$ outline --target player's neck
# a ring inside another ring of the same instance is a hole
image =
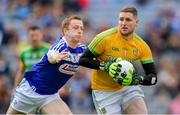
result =
[[[32,44],[32,48],[34,49],[38,49],[41,45],[40,43],[36,44]]]
[[[133,39],[133,33],[126,35],[122,35],[122,38],[126,40],[129,40]]]
[[[70,42],[69,41],[68,46],[74,49],[77,47],[77,43],[74,43]]]
[[[77,42],[76,42],[71,39],[66,38],[68,37],[64,37],[69,47],[70,47],[74,49],[77,47]]]

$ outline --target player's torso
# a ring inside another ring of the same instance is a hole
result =
[[[51,94],[55,92],[66,83],[67,80],[74,75],[75,72],[78,71],[79,63],[78,64],[79,59],[83,52],[84,51],[82,47],[78,47],[74,49],[71,48],[65,45],[61,46],[68,51],[68,56],[60,61],[60,63],[52,64],[48,62],[47,54],[45,54],[39,63],[32,67],[30,73],[26,72],[25,78],[28,80],[32,88],[33,86],[34,88],[34,90],[41,94]]]
[[[108,35],[108,37],[104,38],[102,44],[103,50],[99,57],[97,58],[100,60],[106,61],[107,60],[109,56],[117,57],[121,57],[122,58],[128,60],[137,65],[138,63],[139,65],[139,60],[138,60],[141,55],[141,45],[139,40],[135,37],[134,36],[133,40],[126,40],[121,37],[120,36],[118,32],[113,33],[115,34]],[[103,71],[99,70],[93,70],[92,77],[92,87],[93,89],[104,90],[117,90],[122,88],[122,86],[121,86],[114,81],[113,79],[108,76],[108,74]]]
[[[31,47],[25,50],[22,55],[21,58],[25,66],[25,71],[29,70],[32,66],[33,65],[40,61],[40,60],[44,54],[48,49],[48,46],[42,46],[44,45],[41,46],[36,49],[34,49]]]

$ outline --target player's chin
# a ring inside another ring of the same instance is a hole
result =
[[[122,36],[126,36],[130,34],[127,32],[121,32]]]
[[[125,31],[121,31],[122,36],[127,36],[131,34],[133,32]]]
[[[78,41],[78,42],[82,40],[82,37],[80,36],[77,37],[76,36],[74,40]]]
[[[76,38],[74,39],[74,43],[79,43],[81,40],[82,39]]]

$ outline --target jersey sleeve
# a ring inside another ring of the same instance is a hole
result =
[[[64,49],[65,49],[66,45],[66,43],[63,39],[59,38],[58,39],[57,38],[55,42],[49,49],[50,52],[52,50],[60,52]]]
[[[88,48],[95,56],[99,56],[104,50],[105,41],[102,39],[105,38],[97,35],[88,46]]]
[[[78,42],[78,47],[82,48],[82,49],[84,52],[87,48],[85,44],[79,43]]]
[[[144,45],[143,43],[141,50],[142,48],[142,55],[140,59],[141,59],[141,63],[143,64],[150,63],[154,62],[151,51],[148,45],[144,42]]]

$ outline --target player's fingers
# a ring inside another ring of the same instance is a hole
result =
[[[59,63],[61,60],[62,59],[56,59],[56,63]]]
[[[110,73],[115,75],[116,73],[116,71],[112,70],[109,71]]]
[[[68,52],[67,51],[63,51],[58,54],[60,56],[67,56],[68,54]]]
[[[123,79],[118,79],[117,82],[121,85],[122,85]]]
[[[130,68],[129,71],[132,75],[134,73],[134,69],[132,68]]]
[[[65,54],[63,55],[59,55],[56,60],[57,64],[58,63],[63,59],[68,56]]]
[[[60,52],[68,52],[68,49],[65,49]]]
[[[62,60],[63,59],[69,55],[67,54],[62,54],[57,57]]]
[[[126,73],[121,73],[121,75],[124,79],[127,75]]]
[[[121,72],[121,68],[119,67],[117,67],[116,70],[117,72]]]
[[[68,54],[68,52],[62,51],[64,52],[60,52],[59,55],[64,54]]]
[[[118,62],[122,61],[122,58],[118,58],[117,57],[116,62]]]
[[[63,59],[68,56],[68,53],[64,52],[59,53],[56,57],[56,62],[58,63]]]

